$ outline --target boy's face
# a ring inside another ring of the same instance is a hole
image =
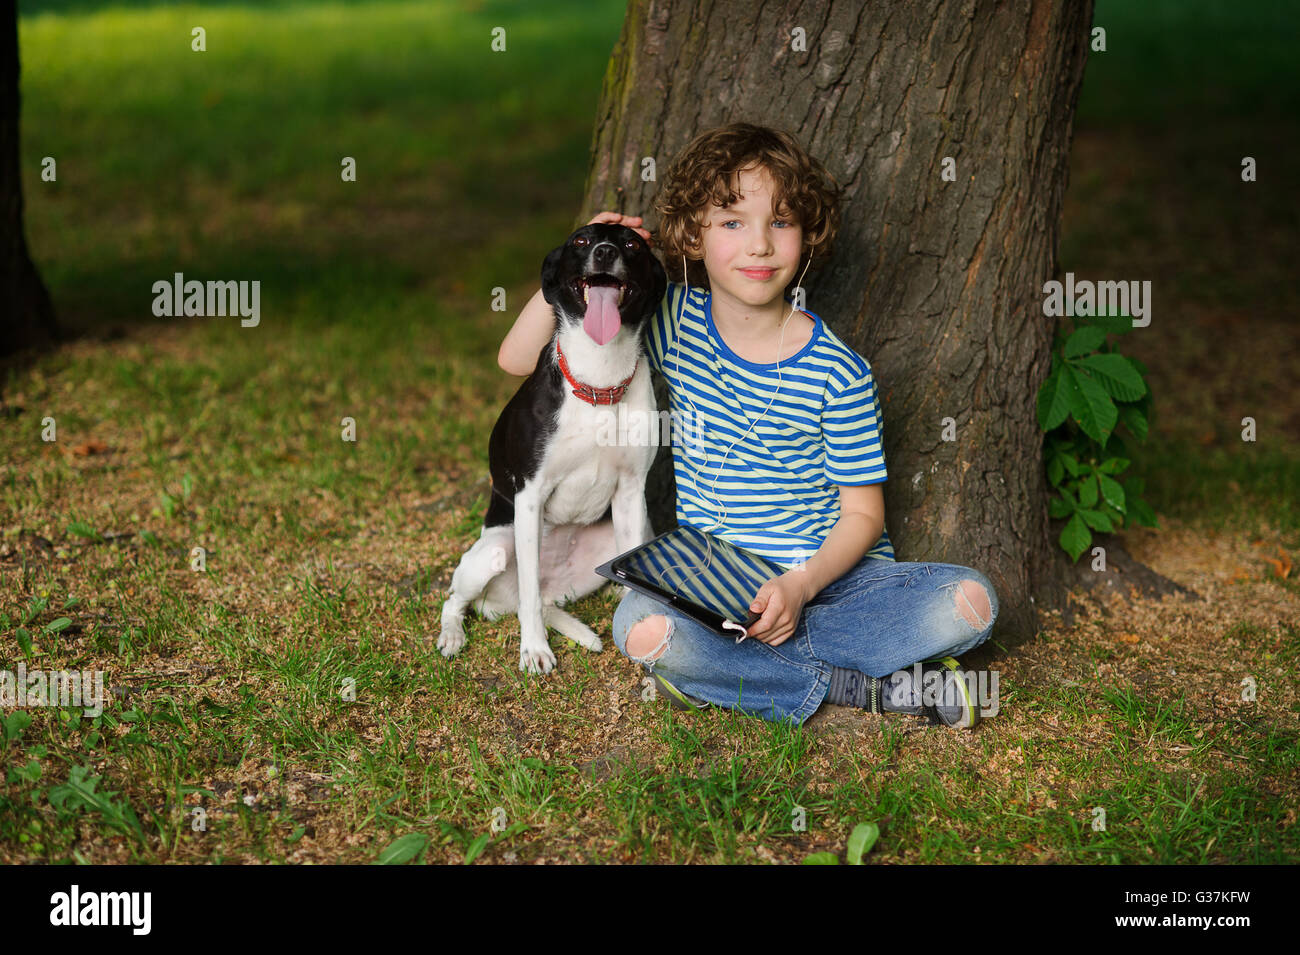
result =
[[[711,206],[702,231],[703,261],[715,296],[724,295],[741,305],[764,306],[781,299],[785,289],[797,276],[801,265],[802,229],[796,221],[778,216],[774,209],[773,184],[768,173],[759,166],[740,171],[734,190],[743,197],[727,208]]]

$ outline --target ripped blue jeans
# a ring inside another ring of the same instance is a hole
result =
[[[683,693],[719,706],[736,709],[774,721],[788,719],[800,724],[816,711],[827,695],[832,667],[851,668],[879,678],[932,657],[960,655],[988,639],[998,610],[997,595],[987,577],[970,568],[946,563],[900,562],[866,557],[804,605],[795,633],[779,646],[770,646],[751,638],[735,644],[661,602],[629,589],[613,616],[613,638],[620,652],[657,673]],[[640,658],[629,656],[626,646],[629,629],[652,614],[668,618],[667,634]],[[990,614],[981,626],[968,618],[984,619],[968,598],[961,581],[974,581],[987,591]]]

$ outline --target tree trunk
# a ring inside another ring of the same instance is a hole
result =
[[[719,0],[632,0],[602,89],[582,221],[601,208],[651,216],[657,182],[641,182],[642,157],[653,157],[661,170],[698,131],[737,120],[784,127],[824,162],[846,191],[835,258],[807,284],[808,306],[871,363],[880,389],[885,426],[887,526],[900,560],[950,562],[987,573],[1000,595],[999,637],[1018,642],[1038,630],[1034,602],[1056,607],[1065,600],[1063,557],[1049,530],[1041,432],[1036,423],[1035,395],[1049,368],[1053,323],[1042,311],[1042,285],[1055,271],[1072,122],[1088,49],[1093,3],[1050,0],[796,3]],[[656,528],[672,526],[671,454],[662,452],[648,492]],[[956,160],[956,182],[941,179],[944,157]],[[808,52],[792,50],[792,36],[802,28]]]
[[[19,160],[19,121],[20,115],[17,13],[15,0],[0,0],[0,362],[26,350],[46,347],[59,339],[53,307],[47,291],[30,258],[24,234],[22,207],[22,188]]]

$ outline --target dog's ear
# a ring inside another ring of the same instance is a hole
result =
[[[545,301],[552,305],[557,305],[560,288],[559,272],[561,260],[566,247],[562,245],[554,249],[545,257],[541,271],[541,279],[542,289]]]

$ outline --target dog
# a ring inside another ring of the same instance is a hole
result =
[[[438,649],[449,659],[465,646],[464,612],[471,605],[488,620],[516,612],[521,628],[520,667],[523,672],[549,674],[557,662],[546,637],[548,626],[590,651],[602,650],[601,637],[559,605],[594,592],[607,582],[593,568],[653,537],[644,497],[646,477],[658,448],[656,441],[640,446],[600,441],[625,405],[628,421],[656,422],[657,409],[644,348],[646,327],[667,290],[666,273],[641,236],[625,226],[601,223],[584,226],[546,256],[542,269],[542,293],[558,319],[556,332],[539,355],[539,362],[497,419],[489,440],[491,495],[480,537],[458,563],[442,613]]]

